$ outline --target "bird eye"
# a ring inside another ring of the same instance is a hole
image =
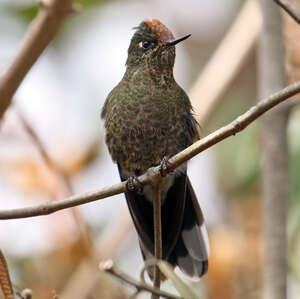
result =
[[[151,44],[151,42],[146,40],[142,42],[142,47],[146,50],[150,48]]]

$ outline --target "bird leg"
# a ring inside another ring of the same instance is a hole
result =
[[[156,262],[162,259],[162,250],[163,252],[162,243],[162,232],[161,211],[161,182],[157,182],[156,186],[156,194],[155,198],[153,202],[153,211],[154,233],[154,246],[155,250],[154,250]],[[153,286],[156,288],[160,289],[160,285],[161,279],[160,271],[157,265],[156,265],[154,269],[154,275]],[[158,299],[161,297],[156,295],[152,294],[152,299]]]
[[[136,176],[129,176],[126,183],[126,187],[127,191],[131,192],[138,191],[139,191],[139,192],[143,190],[143,186],[141,182],[140,182]],[[136,185],[139,185],[137,188]]]
[[[168,168],[169,160],[169,156],[164,156],[160,164],[160,170],[159,168],[160,174],[163,178],[164,177],[169,173]]]

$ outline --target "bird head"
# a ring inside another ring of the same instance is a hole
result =
[[[158,20],[155,19],[151,21],[147,20],[143,21],[139,26],[134,28],[136,31],[132,37],[130,45],[128,49],[128,58],[126,62],[127,66],[136,66],[143,65],[147,64],[154,67],[166,67],[173,68],[174,64],[175,56],[175,45],[180,42],[188,38],[190,34],[178,39],[174,39],[172,32],[163,24]]]

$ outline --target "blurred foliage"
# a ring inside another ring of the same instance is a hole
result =
[[[10,4],[6,7],[6,11],[11,14],[16,16],[23,20],[23,21],[28,22],[32,21],[33,19],[37,14],[39,8],[39,4],[37,2],[29,5],[15,4]],[[95,6],[102,5],[112,0],[77,0],[73,2],[83,9],[89,9],[94,7]]]
[[[299,137],[300,127],[300,108],[295,108],[291,115],[289,127],[289,134],[290,156],[290,167],[291,189],[291,200],[289,214],[288,218],[289,222],[288,228],[289,246],[289,265],[290,269],[296,278],[300,281],[300,267],[299,263],[300,257],[300,170],[300,141]]]
[[[256,185],[259,174],[259,134],[258,130],[259,124],[255,122],[241,132],[223,141],[216,146],[216,154],[217,152],[219,178],[227,194],[231,194],[234,196],[241,195],[245,195],[256,191]],[[228,95],[220,105],[213,118],[211,126],[214,125],[214,129],[230,122],[239,115],[245,112],[253,103],[255,96],[252,89],[246,90],[250,87],[245,87],[245,85],[239,85],[242,89],[237,89]]]
[[[16,5],[9,5],[6,9],[8,12],[17,17],[24,20],[24,21],[29,22],[37,15],[38,9],[38,4],[33,4],[31,5],[22,6]]]
[[[297,108],[292,112],[289,127],[289,136],[290,152],[290,156],[291,186],[292,204],[300,205],[300,170],[299,172],[300,166],[300,140],[299,136],[300,128],[300,108]]]
[[[240,133],[230,139],[226,140],[221,144],[219,145],[218,152],[220,166],[220,178],[226,191],[230,194],[235,195],[246,195],[255,192],[259,174],[259,151],[257,122],[248,128],[247,130]]]

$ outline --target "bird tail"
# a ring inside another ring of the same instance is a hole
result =
[[[186,195],[182,227],[177,241],[170,255],[165,259],[174,267],[178,266],[182,272],[192,278],[199,278],[207,272],[208,268],[208,264],[209,246],[207,233],[202,212],[192,187],[188,178],[187,177]],[[154,258],[153,254],[142,244],[144,243],[140,241],[140,246],[144,260],[147,261]],[[147,268],[149,276],[153,281],[154,273],[154,267],[151,266]],[[162,276],[162,280],[166,279]]]
[[[170,257],[170,263],[177,266],[185,273],[189,276],[195,278],[199,278],[207,272],[208,266],[209,245],[207,232],[205,227],[203,215],[189,179],[187,179],[186,199],[182,227],[178,240]]]

